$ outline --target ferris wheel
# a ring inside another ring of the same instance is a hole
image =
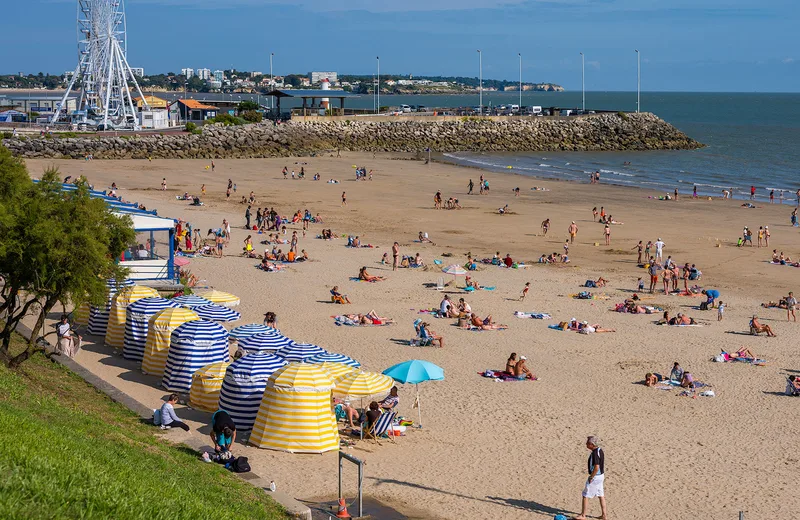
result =
[[[127,60],[126,20],[123,0],[77,0],[77,31],[79,63],[73,73],[66,91],[50,123],[67,122],[94,125],[100,130],[117,129],[140,129],[136,107],[131,92],[137,93],[146,109],[147,104],[136,79]],[[77,110],[67,114],[67,100],[70,94],[79,89],[80,93],[76,104]]]

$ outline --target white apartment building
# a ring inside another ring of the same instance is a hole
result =
[[[194,69],[190,68],[182,68],[181,71],[181,75],[185,76],[187,80],[193,77],[194,77],[195,73],[194,74]]]
[[[197,77],[202,80],[208,80],[212,78],[212,73],[210,69],[204,68],[200,68],[202,69],[197,69],[196,74],[197,72]]]

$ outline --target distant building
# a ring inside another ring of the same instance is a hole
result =
[[[306,78],[300,78],[301,86],[302,86],[306,87],[311,86],[312,83],[310,79]]]
[[[131,67],[131,70],[135,76],[142,78],[145,74],[144,72],[144,68],[140,67]]]
[[[254,78],[259,76],[263,76],[263,72],[259,71],[252,71],[250,74],[251,77]]]
[[[216,117],[218,111],[217,107],[211,106],[192,99],[180,99],[173,102],[169,105],[169,117],[173,122],[180,121],[202,122],[208,119]]]
[[[0,94],[0,107],[5,107],[19,110],[23,112],[35,112],[46,115],[52,114],[62,101],[63,95],[28,93],[21,94]],[[69,96],[66,101],[65,112],[69,114],[77,109],[77,100],[76,96]]]
[[[133,101],[140,112],[144,108],[144,101],[146,101],[147,105],[151,109],[158,109],[163,110],[167,109],[168,103],[166,100],[152,95],[144,95],[144,100],[143,102],[143,97],[134,97]]]
[[[213,72],[213,76],[214,80],[220,82],[220,83],[224,81],[225,77],[224,76],[224,71],[220,70],[216,70]]]
[[[181,75],[185,76],[186,79],[189,79],[195,76],[195,74],[194,69],[190,68],[182,68],[181,71]]]
[[[167,128],[169,127],[170,118],[167,110],[162,109],[160,110],[146,110],[138,112],[137,116],[142,129],[153,129],[155,130]]]
[[[222,82],[215,79],[212,79],[207,82],[208,85],[211,90],[220,90],[222,87]]]
[[[0,123],[22,123],[27,122],[27,114],[16,110],[6,110],[4,111],[0,111]]]
[[[338,72],[310,72],[309,75],[309,79],[311,84],[315,84],[320,82],[324,79],[328,79],[331,83],[338,82]]]
[[[196,74],[199,79],[203,80],[207,80],[211,79],[212,75],[211,69],[203,68],[201,69],[197,69]]]

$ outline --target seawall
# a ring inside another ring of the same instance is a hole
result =
[[[501,120],[418,121],[374,122],[359,120],[347,121],[291,122],[275,126],[270,123],[241,126],[206,125],[199,134],[149,134],[113,137],[104,135],[62,138],[57,135],[51,138],[3,139],[2,143],[15,154],[27,158],[82,158],[91,154],[95,159],[164,158],[248,158],[302,156],[339,150],[366,152],[419,152],[429,148],[436,152],[472,151],[476,152],[661,150],[694,149],[703,146],[653,114],[602,114],[571,118],[530,117]]]

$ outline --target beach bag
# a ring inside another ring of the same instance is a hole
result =
[[[237,458],[232,462],[232,470],[237,473],[245,473],[251,471],[251,467],[249,464],[247,457],[241,456]]]
[[[156,427],[161,425],[161,410],[159,409],[154,409],[153,411],[153,415],[152,420],[153,418],[153,423]]]
[[[700,310],[705,311],[709,310],[708,309],[708,302],[701,302],[700,306]]]

